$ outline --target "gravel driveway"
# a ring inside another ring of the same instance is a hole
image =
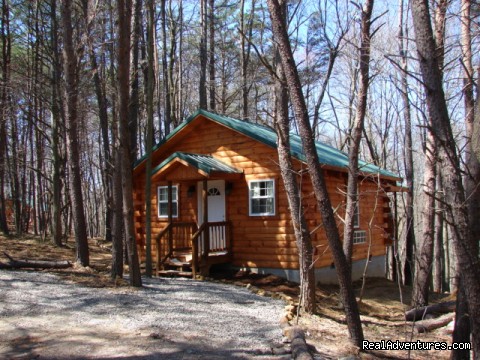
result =
[[[127,288],[89,288],[67,282],[54,275],[40,272],[0,271],[0,358],[13,359],[112,359],[116,358],[129,359],[269,359],[283,358],[272,356],[271,347],[281,342],[279,319],[284,303],[280,301],[255,295],[243,288],[222,284],[181,279],[144,279],[144,288],[138,290]]]

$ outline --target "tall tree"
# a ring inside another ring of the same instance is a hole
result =
[[[472,144],[474,137],[473,130],[475,119],[479,114],[475,112],[475,106],[473,93],[474,87],[474,73],[472,61],[472,50],[471,27],[472,4],[470,0],[461,0],[461,39],[463,78],[463,93],[465,110],[466,144],[465,150],[466,174],[464,179],[471,234],[474,251],[478,256],[478,250],[480,235],[480,224],[478,220],[480,216],[480,160],[474,156]],[[464,283],[461,272],[459,276],[456,307],[455,326],[453,336],[453,342],[468,342],[470,339],[470,326],[469,311],[464,287]],[[470,356],[469,351],[457,349],[452,351],[451,359],[466,359]],[[480,101],[480,96],[476,101]]]
[[[246,23],[245,20],[245,0],[241,0],[240,9],[240,31],[242,35],[241,38],[240,55],[241,77],[242,111],[242,119],[248,119],[249,108],[248,104],[248,100],[250,87],[248,83],[248,67],[250,62],[251,46],[251,42],[253,30],[253,20],[255,11],[255,0],[252,0],[251,5],[251,9]]]
[[[215,28],[216,24],[215,19],[215,0],[209,0],[209,54],[209,106],[210,110],[215,111],[216,105],[216,97],[215,67]]]
[[[206,82],[207,62],[207,31],[208,27],[207,14],[207,0],[201,0],[200,4],[201,8],[200,16],[201,20],[200,50],[200,66],[199,89],[199,107],[202,109],[207,109],[207,86]]]
[[[272,32],[278,48],[289,91],[291,101],[301,136],[310,177],[329,245],[333,255],[340,287],[340,295],[344,306],[349,333],[351,340],[356,346],[360,347],[363,340],[363,334],[358,307],[353,289],[349,264],[343,251],[339,233],[327,189],[325,180],[316,149],[307,109],[298,72],[293,55],[286,27],[282,21],[281,8],[277,0],[268,0],[268,7],[272,24]]]
[[[52,150],[53,164],[52,185],[53,189],[52,210],[52,233],[53,241],[57,246],[61,246],[63,237],[61,217],[62,211],[62,191],[63,185],[62,178],[62,174],[64,166],[64,160],[61,155],[61,141],[60,137],[62,133],[62,126],[61,107],[59,101],[59,90],[61,75],[61,64],[58,40],[57,0],[51,0],[50,7],[51,35],[52,68],[51,81],[51,106],[52,122],[51,126],[52,130]]]
[[[139,64],[140,42],[143,30],[142,21],[142,10],[143,0],[133,0],[133,28],[131,50],[131,68],[130,72],[131,76],[130,86],[129,115],[129,132],[131,139],[131,146],[132,158],[134,161],[137,157],[138,148],[137,147],[137,138],[139,125],[138,122],[138,117],[140,106],[140,73]]]
[[[412,0],[412,11],[414,28],[421,73],[426,93],[427,104],[432,123],[432,130],[436,139],[439,144],[438,153],[445,174],[449,174],[444,178],[446,219],[452,224],[453,231],[452,236],[452,242],[455,250],[457,263],[462,275],[462,280],[468,305],[472,330],[473,348],[476,358],[480,358],[480,281],[480,271],[479,260],[475,245],[476,241],[472,236],[469,226],[469,215],[465,200],[465,193],[462,182],[462,175],[459,158],[451,126],[444,92],[442,84],[442,76],[439,67],[439,60],[430,19],[429,5],[427,0]]]
[[[426,306],[428,303],[429,290],[432,271],[434,244],[434,234],[436,179],[436,163],[437,141],[432,130],[433,124],[430,115],[428,119],[427,131],[424,148],[425,160],[423,183],[424,203],[422,216],[423,222],[421,245],[418,249],[414,274],[414,282],[412,290],[412,306],[417,307]],[[436,5],[434,10],[435,24],[435,40],[439,71],[440,75],[443,80],[444,44],[446,14],[448,2],[447,0],[440,0]]]
[[[153,143],[153,98],[155,86],[154,81],[154,28],[155,24],[154,19],[155,15],[154,8],[154,0],[148,0],[147,8],[148,12],[147,41],[147,58],[148,62],[147,67],[147,123],[146,146],[147,160],[146,167],[145,198],[146,220],[146,275],[150,278],[152,275],[151,233],[151,180],[152,158],[151,158]]]
[[[399,7],[399,23],[398,36],[401,67],[400,75],[401,79],[401,95],[403,104],[404,124],[405,129],[404,148],[404,156],[405,178],[408,191],[406,192],[405,201],[405,241],[406,257],[403,269],[403,278],[405,285],[411,285],[413,281],[414,254],[415,242],[414,215],[414,171],[413,154],[412,131],[412,122],[407,75],[408,69],[408,53],[408,26],[404,22],[404,7],[403,0],[401,0]]]
[[[167,28],[166,13],[166,0],[161,0],[160,13],[161,30],[162,38],[162,64],[163,80],[164,102],[164,123],[165,135],[169,135],[172,120],[171,117],[171,95],[170,88],[172,84],[169,83],[167,56],[168,51],[167,46],[167,33],[166,26]]]
[[[301,205],[301,194],[300,187],[297,180],[297,174],[293,166],[290,154],[290,144],[289,135],[290,131],[288,101],[288,90],[284,72],[279,58],[278,49],[275,53],[276,76],[275,79],[275,127],[277,135],[277,148],[281,173],[283,181],[286,191],[297,245],[300,267],[300,277],[301,297],[303,302],[304,310],[309,313],[314,313],[316,309],[315,288],[315,276],[313,258],[313,247],[310,233],[305,216],[304,210]],[[286,25],[287,14],[286,0],[279,1],[282,12],[282,20]]]
[[[128,252],[129,268],[129,276],[130,285],[136,287],[142,287],[142,282],[134,232],[133,199],[133,190],[132,167],[133,163],[128,123],[129,119],[129,104],[130,58],[132,6],[132,0],[117,0],[118,26],[118,42],[117,55],[118,69],[119,117],[119,135],[122,166],[118,176],[121,176],[122,182],[123,215],[124,227],[124,234]]]
[[[82,189],[82,181],[80,165],[78,133],[79,116],[78,118],[79,66],[80,62],[73,41],[72,10],[72,0],[67,0],[62,3],[61,11],[62,15],[64,54],[63,58],[65,79],[65,100],[67,123],[67,151],[69,163],[69,173],[72,209],[76,246],[76,259],[82,266],[89,266],[89,252]]]
[[[6,215],[6,205],[7,207],[5,192],[5,177],[7,142],[7,134],[6,127],[9,105],[9,98],[8,94],[9,88],[9,82],[11,55],[10,16],[10,12],[8,0],[2,0],[1,34],[2,42],[2,84],[0,89],[1,93],[0,106],[1,104],[0,115],[0,229],[4,234],[8,234],[9,232]]]
[[[370,60],[371,26],[371,20],[374,0],[366,0],[361,11],[361,42],[359,52],[359,66],[360,68],[359,81],[360,86],[357,95],[357,106],[355,119],[350,134],[348,154],[349,162],[347,186],[347,192],[343,247],[347,261],[351,264],[353,245],[354,217],[358,203],[358,185],[359,167],[358,169],[360,145],[364,128],[364,121],[366,114],[368,89],[370,80],[369,75]]]

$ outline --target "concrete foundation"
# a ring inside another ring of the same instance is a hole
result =
[[[264,274],[272,274],[294,282],[300,282],[299,270],[271,268],[240,268],[240,270],[249,270],[255,273]],[[366,277],[385,277],[386,273],[385,264],[385,255],[372,257],[368,263]],[[315,269],[315,276],[317,283],[324,284],[338,284],[336,269],[333,267],[325,267],[320,269]],[[361,259],[363,260],[356,261],[352,263],[352,280],[355,281],[361,279],[363,275],[367,259]]]

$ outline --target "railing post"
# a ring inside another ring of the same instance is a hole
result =
[[[197,241],[198,237],[192,239],[192,278],[195,279],[197,274],[198,262],[198,243]]]
[[[231,254],[232,252],[232,236],[233,230],[230,222],[226,222],[226,228],[225,232],[226,236],[226,246],[228,254]]]
[[[168,221],[170,226],[168,232],[168,237],[169,251],[172,251],[173,247],[173,230],[171,225],[173,221],[173,211],[172,190],[172,181],[168,181]]]
[[[205,224],[205,228],[203,238],[203,249],[204,251],[203,256],[206,261],[208,259],[209,247],[209,239],[210,235],[208,223],[209,220],[208,215],[208,184],[206,179],[204,179],[203,182],[203,189],[202,193],[203,203],[203,223]]]
[[[160,245],[161,247],[160,242],[161,244],[160,238],[158,235],[156,238],[156,265],[155,269],[156,269],[157,276],[159,275],[161,258]]]

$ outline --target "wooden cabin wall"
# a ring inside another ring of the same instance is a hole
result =
[[[189,130],[189,136],[177,135],[178,139],[173,138],[155,154],[155,166],[165,159],[175,151],[208,154],[234,167],[244,170],[244,178],[237,180],[227,180],[233,183],[232,191],[226,198],[226,212],[227,220],[232,222],[233,230],[233,265],[242,267],[298,269],[298,259],[295,238],[288,208],[288,202],[279,169],[276,150],[221,125],[205,119],[197,119],[194,128]],[[366,257],[369,250],[369,240],[371,240],[370,255],[375,256],[385,254],[384,195],[379,193],[375,183],[366,179],[360,185],[361,200],[360,209],[360,230],[367,230],[367,243],[354,245],[353,259],[357,260]],[[249,216],[248,180],[274,179],[276,190],[276,214],[272,216]],[[338,214],[337,222],[342,233],[342,224],[340,217],[344,217],[346,173],[326,169],[325,174],[333,208],[337,208]],[[144,187],[145,175],[140,173],[135,176],[135,221],[138,241],[142,258],[144,254],[145,232]],[[189,185],[196,185],[197,179],[188,182],[172,183],[179,185],[179,217],[176,221],[197,221],[197,194],[190,198],[186,197]],[[321,219],[308,175],[306,172],[302,178],[303,203],[308,223],[311,230],[321,224]],[[312,237],[317,250],[316,268],[330,266],[332,260],[323,229],[319,228]],[[167,219],[159,219],[157,215],[157,187],[167,183],[155,180],[152,184],[152,243],[156,236],[167,224]],[[299,169],[304,165],[296,161],[295,166]],[[369,223],[373,216],[373,225],[370,229]]]

